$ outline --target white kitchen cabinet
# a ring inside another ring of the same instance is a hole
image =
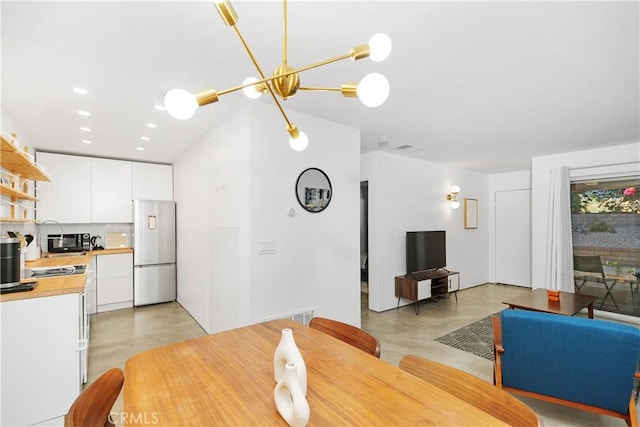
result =
[[[0,414],[0,425],[31,425],[63,416],[81,391],[81,373],[82,294],[75,293],[55,296],[2,302],[0,310],[2,340],[1,381],[2,396]]]
[[[133,306],[133,253],[126,253],[123,254],[97,255],[97,311],[101,312]]]
[[[132,188],[131,184],[132,174],[132,162],[107,159],[91,158],[91,222],[96,223],[128,223],[132,222]]]
[[[164,200],[173,201],[173,167],[170,165],[166,165],[132,162],[132,199],[152,200]]]
[[[52,219],[64,224],[99,223],[132,223],[132,199],[163,200],[173,200],[173,166],[165,165],[68,155],[42,152],[38,152],[36,159],[38,163],[43,165],[52,176],[53,182],[37,182],[39,200],[37,204],[36,219],[41,220]]]
[[[37,182],[38,195],[36,218],[40,221],[52,219],[62,223],[91,223],[91,160],[87,157],[75,156],[41,152],[37,152],[36,157],[37,163],[43,165],[52,178],[52,182]]]

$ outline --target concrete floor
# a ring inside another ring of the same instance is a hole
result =
[[[377,336],[381,343],[381,359],[396,365],[404,354],[413,354],[439,361],[473,374],[487,381],[492,382],[492,361],[437,343],[434,339],[505,308],[501,301],[527,291],[523,288],[510,286],[487,284],[459,291],[457,303],[455,297],[421,303],[419,314],[415,314],[413,306],[407,306],[378,313],[367,310],[367,293],[362,293],[362,328]],[[178,303],[167,303],[133,309],[126,309],[92,315],[90,347],[89,383],[112,366],[124,369],[124,362],[135,353],[180,340],[205,335],[204,331]],[[625,426],[625,421],[525,398],[521,398],[542,417],[546,426]],[[123,392],[112,409],[116,416],[114,421],[118,421],[117,414],[123,411]]]

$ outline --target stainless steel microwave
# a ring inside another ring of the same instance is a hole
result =
[[[79,233],[77,234],[63,234],[61,239],[61,234],[49,234],[47,237],[47,243],[48,252],[79,252],[91,250],[91,237],[89,233]]]

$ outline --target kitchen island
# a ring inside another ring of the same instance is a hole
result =
[[[33,291],[0,294],[0,313],[2,341],[1,381],[2,398],[0,412],[0,425],[31,425],[41,423],[63,425],[63,417],[82,389],[82,384],[86,381],[89,332],[89,319],[87,307],[86,290],[91,269],[86,269],[87,273],[36,279],[24,278],[21,282],[37,281],[37,285]],[[66,256],[40,259],[26,263],[26,268],[90,265],[94,256],[127,253],[131,252],[130,248],[89,251],[80,256]]]

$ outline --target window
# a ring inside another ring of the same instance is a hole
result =
[[[597,296],[599,300],[594,304],[597,309],[640,317],[640,177],[605,180],[576,181],[571,184],[571,198],[572,230],[574,258],[574,273],[576,292]]]

